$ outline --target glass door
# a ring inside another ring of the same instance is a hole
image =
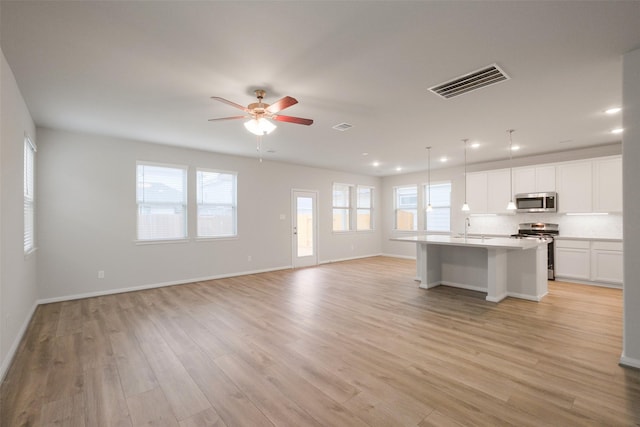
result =
[[[292,218],[292,224],[293,268],[304,267],[313,265],[317,265],[317,208],[316,204],[317,192],[308,191],[294,190],[292,200],[293,211]]]

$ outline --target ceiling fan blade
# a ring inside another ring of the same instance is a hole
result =
[[[239,109],[246,112],[249,112],[248,108],[239,104],[236,103],[220,97],[214,97],[216,96],[210,98],[213,99]]]
[[[219,118],[208,119],[208,121],[217,121],[230,120],[239,119],[248,118],[250,117],[246,116],[242,115],[244,116],[233,116],[229,117]]]
[[[273,114],[298,103],[298,102],[294,97],[286,96],[270,105],[266,110],[269,113]]]
[[[306,126],[313,124],[313,120],[311,119],[295,117],[289,116],[279,115],[275,115],[270,118],[279,121],[293,123],[297,124],[308,125]]]

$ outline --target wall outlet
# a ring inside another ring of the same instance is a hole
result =
[[[105,275],[104,271],[103,270],[99,270],[98,273],[98,279],[104,279]]]
[[[250,254],[248,257],[248,261],[251,262],[252,261],[252,257]]]
[[[284,214],[280,214],[279,218],[281,219],[279,220],[284,220],[286,219],[286,215]]]

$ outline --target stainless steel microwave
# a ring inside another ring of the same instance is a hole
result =
[[[557,212],[557,192],[541,192],[539,193],[521,193],[515,195],[515,200],[517,212],[535,213],[544,212]]]

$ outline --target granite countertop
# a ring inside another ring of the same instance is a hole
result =
[[[613,242],[623,242],[623,238],[613,238],[591,237],[584,237],[568,236],[563,235],[559,236],[556,236],[555,239],[558,240],[569,240],[588,241],[592,241]]]
[[[485,237],[468,235],[466,238],[462,236],[461,237],[444,235],[423,235],[419,236],[390,238],[394,241],[401,241],[417,243],[422,243],[440,245],[459,246],[489,248],[516,249],[524,250],[531,249],[543,244],[547,244],[549,242],[529,239],[514,239],[507,237]]]

